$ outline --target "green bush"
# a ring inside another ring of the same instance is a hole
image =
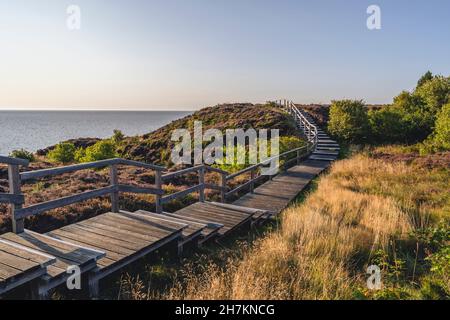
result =
[[[374,142],[380,143],[401,142],[405,141],[406,137],[407,125],[403,119],[401,113],[398,109],[391,107],[386,107],[379,110],[372,110],[368,113],[371,135],[372,133],[371,140]]]
[[[74,158],[75,162],[84,162],[83,160],[86,156],[86,149],[79,147],[75,152]]]
[[[227,148],[225,147],[222,148],[223,152],[223,161],[216,160],[216,166],[223,170],[230,172],[236,172],[244,169],[252,165],[249,161],[248,146],[244,147],[245,146],[239,144],[234,146],[234,155],[235,155],[233,164],[226,163]],[[284,136],[279,138],[279,155],[287,151],[295,149],[306,145],[306,142],[302,139],[298,137],[290,136]],[[238,164],[238,159],[236,155],[245,153],[246,157],[245,160],[245,164]],[[280,166],[287,160],[296,157],[295,153],[291,156],[285,157],[280,162]],[[271,153],[271,145],[269,142],[267,149],[268,158]],[[259,155],[258,163],[262,161],[260,153]]]
[[[61,143],[55,146],[55,148],[48,153],[47,156],[51,161],[65,163],[73,162],[75,154],[76,148],[74,144],[65,142],[66,143]]]
[[[25,150],[26,149],[22,149],[18,150],[15,150],[10,153],[9,156],[13,158],[18,158],[27,160],[31,162],[34,162],[35,160],[34,154],[30,152]]]
[[[117,157],[115,144],[110,140],[106,140],[102,140],[84,150],[79,150],[76,152],[77,156],[79,162],[90,162],[108,159]]]
[[[439,113],[437,118],[435,127],[434,140],[437,145],[443,149],[450,150],[450,103],[447,103],[442,109]]]
[[[352,143],[361,143],[366,141],[369,133],[369,124],[367,111],[362,100],[341,100],[339,101],[332,101],[329,115],[330,119],[328,123],[328,130],[332,135],[338,139]]]

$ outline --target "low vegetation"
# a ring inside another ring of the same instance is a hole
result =
[[[370,155],[378,153],[378,149],[360,153],[347,160],[336,162],[332,167],[329,174],[320,178],[317,188],[304,201],[286,210],[281,217],[279,228],[258,241],[252,248],[245,249],[241,256],[229,255],[219,261],[202,262],[198,265],[190,263],[178,273],[171,288],[163,293],[163,297],[169,299],[426,299],[445,299],[450,297],[449,267],[450,215],[450,196],[448,192],[449,168],[438,166],[431,168],[417,164],[407,164],[402,161],[389,163],[381,159],[375,159]],[[377,264],[382,272],[382,289],[377,291],[367,289],[367,266]],[[141,282],[141,288],[134,287],[135,297],[144,298],[161,297],[156,293],[148,292]]]
[[[24,149],[19,149],[21,150],[16,150],[12,151],[9,155],[9,157],[16,158],[24,159],[30,161],[30,162],[34,162],[36,160],[34,154]]]

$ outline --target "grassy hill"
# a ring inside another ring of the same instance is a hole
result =
[[[203,109],[181,119],[175,121],[153,132],[141,136],[129,137],[124,137],[115,144],[117,156],[129,159],[164,165],[171,168],[170,157],[170,151],[173,144],[171,137],[173,130],[185,128],[192,131],[194,120],[202,121],[204,130],[214,128],[222,130],[235,128],[274,129],[280,129],[280,135],[287,137],[298,135],[294,122],[286,113],[271,105],[235,104],[226,104]],[[43,179],[24,184],[22,190],[25,195],[26,206],[106,186],[109,184],[108,170],[87,170]],[[107,197],[93,199],[82,203],[51,211],[26,220],[26,227],[33,230],[43,232],[106,212],[111,208]],[[152,187],[154,182],[153,172],[144,169],[124,167],[119,169],[119,179],[121,183],[145,187]],[[131,210],[137,210],[141,209],[154,210],[154,197],[149,195],[132,195],[126,194],[121,199],[121,208]],[[50,160],[47,154],[56,147],[50,146],[34,155],[35,159],[27,170],[33,170],[53,167],[64,165]],[[164,187],[168,193],[176,192],[197,181],[197,176],[187,176],[174,181]],[[0,203],[0,232],[10,231],[11,221],[7,205]],[[87,148],[102,140],[81,138],[68,141],[77,148]],[[190,196],[167,205],[167,210],[174,210],[195,201],[194,197]],[[8,192],[7,167],[0,167],[0,192]],[[206,177],[206,181],[217,182],[219,178],[216,173],[209,173]],[[216,193],[207,191],[207,196],[216,197]]]

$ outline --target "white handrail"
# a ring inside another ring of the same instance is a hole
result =
[[[296,123],[301,130],[303,131],[307,138],[308,143],[312,144],[312,150],[314,151],[317,145],[318,141],[318,130],[317,126],[309,121],[305,116],[301,110],[300,111],[296,105],[292,101],[284,99],[286,100],[277,100],[275,103],[281,107],[287,108],[286,111],[292,115],[296,121]]]

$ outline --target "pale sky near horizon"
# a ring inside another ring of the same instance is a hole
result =
[[[369,103],[389,103],[401,90],[413,88],[421,74],[429,70],[438,74],[450,75],[450,0],[412,0],[309,0],[146,0],[0,0],[0,109],[65,109],[176,110],[190,110],[225,102],[258,102],[285,97],[300,103],[327,103],[333,99],[349,98],[362,99]],[[367,7],[373,4],[380,5],[382,29],[371,31],[366,28]],[[81,31],[69,31],[66,25],[67,7],[74,4],[81,8]]]

